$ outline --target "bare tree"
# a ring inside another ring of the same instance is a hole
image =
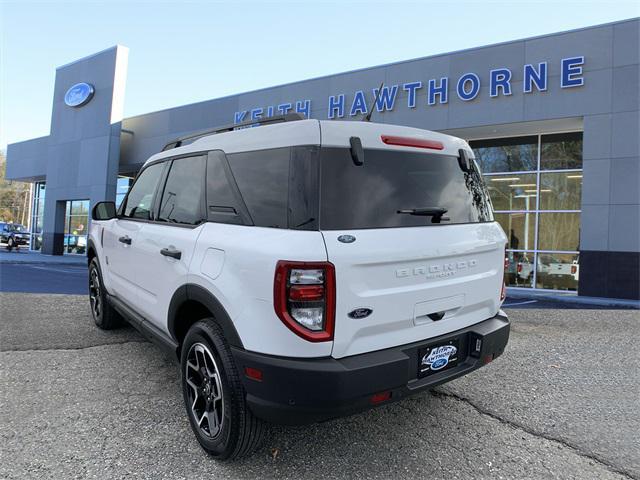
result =
[[[29,183],[10,181],[6,179],[6,157],[4,151],[0,151],[0,219],[1,221],[25,224],[28,222],[30,187]]]

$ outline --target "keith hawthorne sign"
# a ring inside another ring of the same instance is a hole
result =
[[[339,93],[329,96],[326,103],[328,119],[350,117],[367,114],[370,102],[375,99],[375,108],[378,112],[391,111],[401,102],[404,108],[413,109],[423,106],[432,106],[448,103],[450,87],[462,102],[470,102],[477,98],[481,89],[480,77],[475,72],[468,72],[455,79],[447,77],[432,78],[427,81],[416,80],[394,85],[384,86],[380,92],[378,88],[372,88],[368,99],[364,89],[357,90],[348,96],[344,93]],[[307,118],[311,118],[312,106],[312,99],[301,99],[264,107],[260,107],[234,112],[234,123],[263,118],[295,112],[302,114]],[[524,64],[523,70],[522,93],[546,92],[549,83],[548,62],[544,61],[537,64]],[[584,55],[561,59],[559,82],[562,89],[584,86],[583,67],[585,60]],[[488,94],[492,98],[512,95],[512,70],[503,67],[490,70]],[[401,91],[406,92],[406,101],[396,102]]]

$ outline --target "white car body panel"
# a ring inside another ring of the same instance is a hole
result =
[[[135,281],[138,287],[138,300],[136,306],[140,314],[161,330],[168,334],[167,317],[169,307],[173,294],[183,285],[187,283],[189,271],[198,237],[204,229],[204,225],[194,228],[188,228],[177,226],[171,226],[161,223],[144,223],[135,245],[136,252]],[[164,256],[159,252],[164,248],[172,248],[181,252],[181,259]]]
[[[313,343],[300,338],[288,329],[276,315],[273,302],[275,269],[277,260],[326,261],[327,257],[322,234],[317,231],[300,231],[283,229],[241,226],[209,222],[203,225],[193,256],[188,282],[201,286],[209,291],[220,301],[232,320],[246,350],[259,353],[293,357],[322,357],[331,355],[332,342]],[[211,247],[224,252],[223,266],[218,274],[220,262],[219,254],[213,255],[208,251]],[[204,263],[207,259],[214,262],[212,270],[219,275],[211,279],[210,266]]]
[[[138,261],[134,250],[137,243],[138,236],[144,223],[123,219],[115,219],[104,223],[103,247],[105,258],[101,263],[103,274],[103,279],[109,292],[115,295],[131,305],[137,304],[138,296],[138,288],[135,281],[135,273]],[[120,242],[118,238],[128,236],[131,240],[131,245]]]

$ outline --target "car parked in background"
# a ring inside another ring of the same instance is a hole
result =
[[[20,246],[24,246],[28,245],[30,236],[28,230],[24,225],[4,222],[0,222],[0,243],[5,245],[7,250],[12,251],[15,247],[16,251]]]
[[[543,271],[539,270],[538,275],[540,281],[548,287],[559,290],[564,290],[575,289],[579,276],[579,265],[577,260],[572,261],[572,263],[564,262],[560,259],[549,255],[540,257],[545,267]]]

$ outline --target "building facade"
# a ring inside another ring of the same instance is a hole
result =
[[[469,140],[484,174],[497,217],[509,238],[508,284],[515,288],[577,291],[580,295],[640,299],[640,262],[639,19],[630,20],[402,62],[273,87],[128,118],[122,118],[128,49],[118,46],[59,68],[56,75],[50,136],[8,145],[6,178],[33,183],[33,202],[31,215],[32,247],[48,254],[85,253],[89,208],[99,200],[121,201],[137,171],[148,157],[178,136],[212,127],[296,111],[309,118],[359,120],[373,107],[372,121],[399,124],[447,133]]]

